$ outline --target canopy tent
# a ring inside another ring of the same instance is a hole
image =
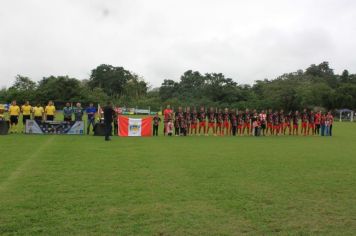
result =
[[[336,111],[339,113],[339,121],[342,122],[342,120],[350,120],[352,123],[354,120],[354,111],[349,109],[340,109]]]

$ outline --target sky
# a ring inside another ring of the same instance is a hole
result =
[[[310,65],[328,61],[337,74],[346,69],[351,73],[356,73],[356,0],[244,0],[114,0],[1,0],[0,17],[0,87],[11,86],[17,73],[37,81],[49,75],[66,75],[80,79],[89,79],[91,70],[101,64],[109,64],[123,67],[141,76],[153,87],[160,86],[164,79],[172,79],[177,81],[186,70],[197,70],[203,73],[219,72],[241,84],[252,84],[257,80],[275,78],[284,73],[306,68]]]

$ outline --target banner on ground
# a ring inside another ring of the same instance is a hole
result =
[[[26,128],[25,132],[28,134],[71,134],[69,135],[78,134],[76,135],[84,134],[84,122],[82,121],[64,122],[50,121],[46,121],[42,122],[42,121],[27,120],[26,123]]]
[[[152,117],[142,118],[130,118],[122,116],[118,116],[118,135],[123,137],[128,136],[151,136],[152,132]]]

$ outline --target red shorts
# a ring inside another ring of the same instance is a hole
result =
[[[313,124],[309,123],[308,126],[309,128],[314,129],[315,128],[315,124]]]
[[[229,122],[227,121],[225,121],[223,125],[225,128],[229,128]]]
[[[238,125],[238,129],[242,129],[243,127],[243,125]]]
[[[216,127],[222,127],[222,123],[218,123],[220,122],[216,123]]]
[[[271,123],[267,123],[267,128],[271,128],[272,129],[273,128],[273,124]]]
[[[197,128],[197,124],[191,124],[191,129],[196,129]]]
[[[293,128],[296,129],[298,129],[298,124],[293,124]]]
[[[244,123],[243,127],[245,128],[247,128],[245,127],[250,128],[250,123]]]
[[[206,122],[204,121],[200,122],[199,123],[199,127],[206,127]]]
[[[208,125],[209,128],[214,128],[215,124],[216,123],[209,122]]]
[[[284,127],[286,128],[290,128],[290,123],[284,123]]]
[[[276,129],[280,129],[280,125],[275,125],[274,124],[273,129],[278,130]]]
[[[306,128],[307,126],[307,122],[302,122],[302,128]]]

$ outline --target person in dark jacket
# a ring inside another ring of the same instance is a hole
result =
[[[108,102],[106,106],[105,106],[103,110],[104,114],[105,133],[105,141],[110,141],[110,137],[112,134],[112,125],[115,114],[115,111],[113,110],[112,103],[110,102]]]

